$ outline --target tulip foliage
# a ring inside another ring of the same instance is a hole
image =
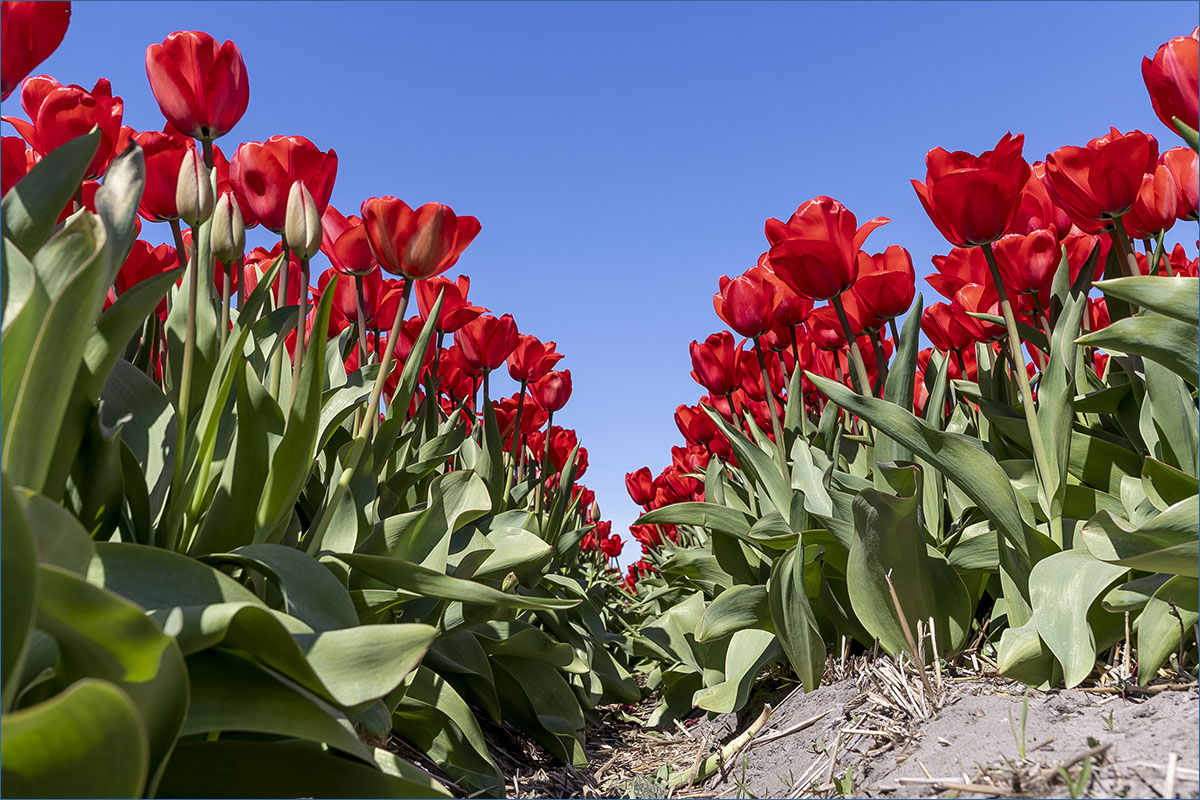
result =
[[[30,149],[5,142],[3,364],[3,767],[6,793],[25,796],[441,796],[502,793],[503,778],[482,731],[490,725],[515,725],[564,763],[582,763],[584,721],[598,705],[639,699],[626,643],[612,617],[623,609],[611,561],[622,548],[581,479],[588,461],[575,433],[549,422],[570,400],[570,372],[551,370],[563,354],[468,301],[469,280],[443,278],[481,229],[478,221],[434,202],[414,209],[395,197],[370,199],[351,217],[328,206],[338,158],[299,135],[242,144],[229,164],[214,141],[230,133],[247,107],[247,73],[236,45],[181,31],[146,52],[150,85],[169,124],[164,132],[129,133],[105,80],[91,93],[38,76],[24,82],[30,120],[16,126]],[[9,21],[37,18],[39,9],[5,2],[5,92],[12,76]],[[493,402],[487,375],[507,363],[520,394]],[[258,223],[282,236],[279,246],[245,252],[245,228]],[[380,745],[393,735],[438,767],[437,777]],[[142,223],[160,223],[176,247],[139,240]],[[321,250],[334,267],[316,278],[309,270]],[[40,13],[65,18],[61,4],[45,4]],[[28,37],[54,32],[33,19]]]
[[[1023,157],[1023,136],[1006,135],[983,155],[932,149],[923,181],[913,180],[916,196],[950,247],[925,281],[943,299],[930,303],[917,291],[911,257],[899,244],[868,253],[864,243],[886,218],[861,224],[840,202],[824,196],[803,203],[787,221],[766,220],[767,250],[743,276],[720,278],[713,308],[730,329],[691,344],[692,376],[706,393],[674,414],[684,441],[658,476],[645,466],[627,475],[629,495],[645,512],[631,530],[644,552],[625,578],[636,598],[634,652],[659,697],[653,722],[664,725],[698,708],[721,713],[741,708],[757,675],[772,662],[789,667],[808,691],[820,684],[827,656],[877,646],[889,654],[951,659],[968,649],[981,649],[1003,675],[1040,687],[1078,685],[1106,663],[1117,663],[1117,678],[1146,684],[1165,668],[1177,674],[1196,671],[1200,496],[1197,479],[1200,291],[1196,257],[1163,242],[1169,228],[1196,220],[1196,32],[1166,44],[1143,68],[1156,112],[1191,145],[1161,152],[1154,135],[1113,130],[1082,147],[1063,147],[1031,166]]]

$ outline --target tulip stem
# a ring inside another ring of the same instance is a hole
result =
[[[301,258],[300,263],[300,278],[298,311],[297,315],[296,342],[293,354],[292,377],[292,383],[289,402],[289,408],[296,395],[304,355],[307,342],[307,298],[309,282],[309,262],[308,258]]]
[[[237,305],[239,312],[239,320],[241,324],[250,324],[250,320],[241,320],[241,313],[245,305],[245,281],[244,258],[240,256],[236,261],[234,267],[238,278],[237,301]]]
[[[1172,264],[1169,258],[1165,258],[1165,230],[1159,232],[1156,238],[1155,248],[1153,258],[1151,262],[1150,274],[1157,274],[1160,266],[1164,266],[1169,277],[1175,277],[1175,272]]]
[[[360,437],[365,435],[368,429],[374,429],[378,415],[382,394],[389,370],[392,364],[394,348],[400,334],[408,304],[411,296],[414,280],[406,277],[394,319],[381,356],[380,369],[376,378],[365,417],[358,433]]]
[[[185,458],[192,377],[196,343],[196,325],[199,271],[201,266],[199,258],[192,258],[187,274],[188,299],[185,332],[184,350],[177,399],[176,439],[173,463],[173,477],[172,486],[182,488],[185,484]],[[180,497],[177,502],[184,502],[184,498]]]
[[[772,389],[766,364],[762,351],[759,337],[754,337],[754,348],[759,364],[764,386],[764,394],[769,406],[769,412],[771,419],[773,436],[775,440],[777,461],[785,477],[789,476],[787,456],[782,428],[779,418],[776,398]]]
[[[893,341],[894,348],[899,348],[900,344],[900,336],[894,316],[888,320],[888,322]]]
[[[877,383],[880,388],[885,385],[888,373],[888,365],[887,358],[881,340],[881,333],[877,331],[869,335],[875,357],[877,370]],[[878,393],[882,396],[882,390]]]
[[[363,279],[363,275],[355,274],[356,288],[356,311],[357,317],[358,339],[359,369],[364,369],[367,363],[367,334],[365,320],[365,301]]]
[[[278,402],[281,382],[283,354],[285,350],[285,336],[281,336],[277,342],[272,357],[270,367],[270,394]],[[282,308],[286,305],[288,284],[288,276],[290,265],[290,251],[286,243],[282,243],[281,252],[282,263],[277,284],[277,308]]]
[[[214,168],[214,151],[212,139],[205,138],[201,140],[202,146],[202,156],[206,167],[210,170]]]
[[[996,288],[1007,331],[1008,351],[1013,373],[1015,373],[1023,409],[1030,435],[1035,463],[1048,506],[1052,495],[1050,489],[1058,482],[1057,470],[1053,470],[1045,452],[1029,379],[1022,352],[1022,345],[1011,303],[1001,277],[1000,271],[990,243],[985,243],[982,247]],[[1051,518],[1052,528],[1055,522],[1051,508],[1046,509]]]
[[[553,416],[553,410],[548,415],[542,455],[539,464],[538,481],[539,485],[536,494],[535,513],[540,514],[543,507],[543,492],[549,493],[546,485],[548,477],[550,444]]]
[[[840,322],[849,348],[854,370],[852,376],[856,391],[861,395],[872,395],[869,377],[866,371],[865,364],[855,336],[848,319],[841,298],[840,294],[834,296],[831,300]]]
[[[169,221],[175,245],[179,267],[186,269],[188,261],[187,254],[179,219],[176,218]]]
[[[222,292],[222,310],[219,334],[219,350],[223,350],[228,335],[230,318],[230,307],[232,291],[231,284],[231,267],[227,265],[223,265]]]
[[[1131,277],[1139,275],[1140,271],[1137,264],[1136,253],[1123,225],[1123,220],[1117,219],[1114,223],[1111,235],[1119,248],[1123,258],[1126,276]],[[1131,311],[1136,314],[1137,308],[1131,304]]]
[[[513,434],[510,446],[510,470],[515,464],[518,453],[519,440],[523,409],[523,405],[527,390],[528,384],[526,380],[521,380],[518,403],[515,417]]]

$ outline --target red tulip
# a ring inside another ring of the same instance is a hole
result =
[[[551,371],[529,386],[531,395],[540,408],[552,413],[560,410],[565,406],[571,395],[572,387],[570,369],[562,371]]]
[[[728,394],[738,385],[736,352],[733,337],[727,330],[709,336],[702,345],[694,340],[689,347],[693,370],[691,374],[694,380],[714,395],[722,396]]]
[[[836,351],[846,346],[846,337],[833,306],[823,306],[814,310],[807,320],[806,325],[812,341],[817,348],[827,351]]]
[[[22,138],[17,136],[4,136],[0,141],[0,146],[3,150],[0,154],[0,195],[5,194],[22,178],[26,175],[32,166],[31,159],[33,152]]]
[[[517,344],[508,359],[508,371],[513,380],[520,382],[534,382],[545,376],[564,355],[555,351],[556,344],[552,341],[543,343],[533,335],[519,334]]]
[[[1057,238],[1051,230],[1042,229],[1026,235],[1010,234],[1001,237],[995,244],[995,256],[1005,288],[1018,294],[1039,292],[1050,284],[1062,257]]]
[[[716,425],[700,405],[692,406],[682,404],[676,407],[674,418],[677,426],[689,445],[704,445],[712,441],[718,431]]]
[[[1172,227],[1176,219],[1178,198],[1180,193],[1170,168],[1160,163],[1153,171],[1143,176],[1142,182],[1132,208],[1121,218],[1127,232],[1132,237],[1138,239],[1152,238]]]
[[[358,317],[358,300],[355,278],[343,275],[334,288],[334,296],[332,302],[331,317],[339,317],[350,325],[356,325]],[[369,329],[377,329],[383,326],[375,324],[375,318],[378,312],[383,286],[380,270],[376,269],[362,277],[364,324]],[[325,270],[320,276],[315,296],[321,297],[334,276],[340,274],[336,269]]]
[[[283,233],[288,196],[294,181],[302,181],[311,194],[319,214],[323,215],[328,205],[337,173],[338,159],[335,151],[322,152],[307,138],[300,136],[277,136],[269,137],[265,143],[249,142],[239,146],[232,161],[231,180],[235,196],[263,226],[277,234]]]
[[[373,319],[376,329],[381,331],[390,330],[396,315],[399,311],[399,303],[403,296],[405,281],[401,279],[392,279],[384,278],[381,282],[380,298]]]
[[[617,535],[614,534],[601,541],[599,546],[601,551],[609,558],[617,558],[623,550],[623,540]]]
[[[1070,277],[1072,284],[1096,247],[1100,248],[1094,267],[1093,280],[1100,280],[1103,275],[1108,253],[1112,245],[1110,237],[1084,233],[1080,231],[1068,235],[1062,242],[1067,254]]]
[[[648,467],[643,467],[625,475],[625,482],[628,493],[635,504],[644,507],[650,503],[654,496],[654,483],[652,474]]]
[[[499,318],[489,315],[484,315],[463,326],[455,335],[455,341],[461,349],[465,360],[475,369],[481,371],[494,370],[504,363],[516,345],[518,332],[512,315],[506,314]]]
[[[471,280],[465,275],[460,275],[455,282],[440,276],[416,282],[415,292],[421,318],[426,320],[439,295],[443,296],[439,317],[434,329],[441,333],[453,333],[488,310],[471,304],[466,300]]]
[[[1189,259],[1181,244],[1176,243],[1168,256],[1168,260],[1174,269],[1176,276],[1191,277],[1196,277],[1200,276],[1200,258],[1195,258]]]
[[[480,222],[472,216],[458,217],[448,206],[438,203],[428,203],[415,210],[398,198],[387,196],[379,198],[370,198],[362,203],[361,212],[372,249],[380,265],[390,273],[420,279],[432,277],[453,267],[463,251],[480,231]]]
[[[1006,331],[1003,325],[995,324],[970,316],[970,313],[984,313],[1000,317],[1001,311],[998,296],[994,287],[975,284],[968,284],[959,289],[952,301],[951,306],[961,324],[969,330],[976,341],[986,342],[995,341],[1003,337]]]
[[[1021,199],[1021,192],[1030,174],[1030,168],[1022,156],[1023,134],[1014,137],[1008,132],[998,143],[995,149],[976,156],[961,151],[950,153],[941,148],[930,150],[926,157],[927,172],[925,184],[912,179],[912,184],[929,217],[946,239],[955,245],[965,247],[984,244],[996,240],[1011,224]]]
[[[164,132],[147,131],[134,134],[132,138],[143,148],[146,167],[146,184],[138,209],[139,214],[148,221],[157,222],[179,219],[179,214],[176,204],[176,187],[179,179],[180,167],[187,152],[194,147],[191,140]]]
[[[770,267],[780,280],[796,293],[813,300],[827,300],[850,288],[857,277],[857,254],[870,232],[889,221],[886,217],[877,217],[858,227],[855,215],[839,202],[826,196],[820,196],[801,205],[786,223],[773,218],[766,222],[766,235],[772,246],[768,255]]]
[[[122,141],[123,100],[119,97],[113,97],[109,81],[101,77],[90,92],[77,85],[64,86],[52,77],[42,75],[28,79],[21,90],[22,106],[30,121],[7,116],[1,119],[12,124],[39,156],[45,156],[63,144],[89,132],[95,126],[99,127],[101,141],[84,178],[98,178],[118,151]]]
[[[7,99],[25,77],[56,50],[64,37],[70,21],[71,13],[71,2],[12,2],[6,0],[0,4],[0,69],[2,85],[0,99]]]
[[[974,341],[974,332],[963,323],[963,317],[954,310],[949,303],[936,303],[924,309],[922,316],[921,328],[932,344],[941,351],[961,351],[969,347]]]
[[[1170,170],[1178,191],[1176,202],[1177,219],[1197,221],[1200,202],[1200,155],[1186,147],[1174,147],[1160,155],[1159,162]]]
[[[721,319],[742,336],[757,337],[769,330],[772,324],[771,313],[775,304],[775,293],[774,284],[760,276],[748,273],[731,280],[725,275],[719,279],[720,290],[713,297],[714,308]]]
[[[868,257],[865,253],[859,252],[859,277],[851,293],[853,298],[866,313],[880,320],[892,319],[905,313],[911,305],[915,296],[915,274],[910,253],[899,245],[891,245],[883,252]]]
[[[172,126],[191,138],[211,141],[229,132],[246,112],[249,99],[248,75],[240,51],[231,40],[220,45],[207,33],[195,31],[178,31],[168,35],[162,44],[152,44],[146,49],[145,60],[146,70],[152,91],[164,116]]]
[[[550,441],[549,454],[550,464],[556,472],[561,472],[565,468],[567,459],[572,451],[578,444],[577,434],[574,430],[553,426],[548,433]],[[528,447],[540,458],[545,449],[547,432],[538,431],[528,437]],[[576,459],[576,479],[581,478],[586,471],[588,464],[587,448],[579,447]]]
[[[1031,166],[1031,175],[1022,190],[1016,213],[1006,231],[1008,233],[1029,233],[1035,230],[1051,228],[1060,239],[1068,234],[1073,226],[1071,219],[1063,209],[1058,206],[1050,196],[1044,182],[1046,162],[1038,161]]]
[[[175,248],[165,244],[156,247],[141,239],[137,239],[117,274],[114,284],[117,296],[122,295],[138,283],[177,267],[178,262]],[[163,318],[168,310],[165,296],[156,309],[157,313]]]
[[[1200,67],[1200,47],[1198,43],[1199,27],[1189,36],[1175,37],[1159,47],[1152,59],[1143,57],[1142,74],[1155,111],[1162,122],[1173,130],[1172,117],[1177,118],[1194,130],[1200,128],[1200,102],[1198,96],[1200,81],[1197,74]]]
[[[925,280],[937,291],[948,299],[952,298],[962,286],[970,283],[985,284],[990,281],[990,272],[983,251],[979,248],[954,247],[946,256],[934,255],[931,260],[937,272],[926,276]]]
[[[476,379],[482,375],[482,371],[478,370],[467,361],[460,346],[454,344],[449,348],[444,349],[439,355],[439,381],[441,390],[455,398],[460,399],[473,395],[476,389]],[[521,425],[524,429],[524,420]]]
[[[321,220],[323,235],[321,249],[337,272],[348,275],[363,275],[378,272],[362,220],[356,216],[345,217],[333,206],[329,204],[322,215]]]
[[[1102,330],[1111,324],[1105,298],[1088,298],[1088,330],[1093,331]]]
[[[1092,140],[1086,147],[1063,146],[1047,157],[1045,183],[1050,194],[1080,228],[1091,233],[1098,233],[1112,220],[1127,212],[1133,205],[1141,185],[1143,174],[1154,171],[1158,154],[1157,141],[1150,135],[1135,130],[1124,135],[1113,127],[1109,135]]]
[[[248,297],[258,285],[259,281],[282,254],[282,244],[278,243],[270,250],[260,247],[255,248],[245,255],[243,262],[243,278],[245,282],[244,294]],[[288,273],[288,292],[284,304],[298,304],[300,299],[300,263],[294,255],[290,255],[287,267]],[[272,297],[277,296],[278,275],[271,291]]]

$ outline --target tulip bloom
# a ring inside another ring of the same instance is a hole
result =
[[[455,342],[460,348],[467,363],[477,371],[484,372],[494,370],[503,364],[516,346],[518,331],[511,315],[506,314],[499,318],[489,315],[480,316],[460,329],[455,334]]]
[[[1010,234],[1002,237],[995,243],[994,251],[1005,288],[1019,294],[1039,292],[1051,283],[1061,258],[1058,240],[1052,231],[1044,229],[1026,235]]]
[[[1154,171],[1158,155],[1158,145],[1154,137],[1135,130],[1123,135],[1114,127],[1108,135],[1093,140],[1085,147],[1064,146],[1047,156],[1045,184],[1050,194],[1080,228],[1090,233],[1099,233],[1112,220],[1127,212],[1134,204],[1145,173]]]
[[[0,195],[5,194],[22,178],[27,174],[32,165],[29,158],[33,153],[22,138],[17,136],[4,136],[0,141],[0,146],[3,150],[0,154]]]
[[[693,370],[691,374],[694,380],[714,395],[721,396],[729,394],[739,383],[737,375],[737,357],[732,334],[727,331],[711,334],[702,345],[694,340],[689,347]]]
[[[1200,204],[1200,155],[1186,147],[1175,147],[1166,151],[1160,156],[1159,163],[1167,168],[1171,173],[1178,191],[1176,202],[1177,219],[1195,221],[1198,217],[1198,208]]]
[[[282,233],[286,220],[287,200],[293,184],[301,180],[312,196],[318,214],[323,215],[329,203],[337,172],[338,159],[335,151],[322,152],[307,138],[300,136],[277,136],[269,137],[265,143],[250,142],[239,145],[231,165],[231,181],[235,196],[263,226],[277,234]]]
[[[194,146],[189,139],[163,132],[148,131],[134,134],[132,139],[143,148],[146,167],[146,184],[138,209],[139,215],[151,223],[179,219],[180,215],[176,203],[176,191],[183,159]]]
[[[892,319],[906,312],[915,298],[915,274],[910,253],[899,245],[891,245],[883,252],[868,257],[865,253],[859,252],[859,277],[851,293],[854,299],[864,312],[880,320]]]
[[[220,45],[207,33],[195,31],[177,31],[167,36],[161,44],[152,44],[146,49],[145,60],[146,70],[152,91],[165,118],[180,132],[195,139],[210,141],[228,133],[243,116],[248,106],[249,88],[247,72],[239,48],[230,40]]]
[[[466,300],[471,280],[465,275],[460,275],[455,282],[440,276],[416,282],[415,288],[416,297],[421,318],[427,319],[439,295],[442,295],[442,304],[435,330],[440,333],[453,333],[488,310],[471,304]]]
[[[718,431],[716,425],[700,405],[692,406],[682,404],[676,407],[674,418],[677,426],[689,445],[704,445],[712,441]]]
[[[1165,125],[1174,130],[1172,118],[1177,118],[1194,130],[1200,128],[1200,102],[1197,97],[1200,92],[1200,79],[1197,72],[1200,67],[1200,45],[1198,39],[1199,27],[1188,36],[1175,37],[1159,47],[1152,59],[1143,57],[1142,74],[1156,114]]]
[[[645,507],[654,499],[654,483],[652,474],[648,467],[643,467],[625,475],[625,482],[628,493],[635,504]]]
[[[1005,336],[1006,331],[1004,326],[995,324],[970,316],[971,313],[984,313],[996,316],[1001,316],[1000,302],[994,287],[972,284],[967,284],[958,291],[952,301],[951,306],[961,324],[970,332],[974,340],[984,342],[996,341]]]
[[[1060,239],[1064,237],[1071,231],[1073,224],[1066,212],[1056,204],[1049,194],[1044,183],[1046,162],[1038,161],[1031,166],[1031,174],[1022,191],[1015,216],[1005,233],[1029,233],[1035,230],[1051,228]]]
[[[552,341],[543,343],[533,335],[519,334],[517,344],[508,358],[508,371],[513,380],[527,383],[537,381],[548,373],[564,354],[555,352],[556,344]]]
[[[85,174],[85,180],[99,177],[127,140],[122,134],[123,102],[120,97],[113,97],[108,79],[100,78],[90,92],[77,85],[64,86],[52,77],[42,75],[28,79],[21,90],[22,106],[30,122],[5,115],[2,120],[11,123],[38,155],[43,157],[67,142],[87,133],[95,126],[99,126],[100,140],[97,151]]]
[[[551,371],[529,386],[530,392],[537,405],[544,410],[551,413],[559,411],[565,406],[571,395],[572,386],[570,370]]]
[[[963,323],[963,317],[954,310],[949,303],[936,303],[924,309],[921,322],[922,330],[934,346],[944,352],[961,351],[970,346],[974,340],[974,332]]]
[[[927,172],[925,184],[912,179],[912,184],[929,217],[947,240],[960,247],[980,245],[997,240],[1012,222],[1031,171],[1022,154],[1024,136],[1007,133],[992,150],[977,156],[962,151],[951,153],[941,148],[930,150],[926,157]]]
[[[370,198],[362,203],[361,212],[372,250],[381,267],[390,273],[418,279],[433,277],[453,267],[462,253],[480,231],[480,222],[473,216],[458,217],[450,207],[440,203],[428,203],[414,210],[398,198],[386,196],[379,198]]]
[[[806,325],[814,345],[819,349],[827,351],[837,351],[846,346],[846,335],[838,319],[835,309],[831,306],[823,306],[814,310],[807,320]],[[852,329],[855,323],[852,319]]]
[[[119,270],[113,283],[118,297],[139,283],[150,278],[175,268],[178,264],[175,248],[165,244],[156,247],[141,239],[136,239],[133,244],[129,253]],[[160,317],[165,319],[167,308],[165,296],[158,305],[156,310]]]
[[[64,37],[70,21],[71,13],[71,2],[6,2],[0,3],[0,77],[2,84],[0,99],[7,99],[25,77],[56,50]]]
[[[366,275],[374,272],[378,272],[362,220],[356,216],[344,217],[334,206],[328,205],[322,215],[321,220],[323,235],[321,249],[337,272],[348,275]]]
[[[775,304],[775,291],[774,284],[758,275],[748,273],[731,280],[726,276],[721,276],[719,283],[720,289],[713,297],[714,308],[721,319],[742,336],[756,338],[769,330],[772,326],[771,314]]]
[[[969,283],[986,284],[990,279],[989,269],[983,251],[976,247],[954,247],[948,255],[936,255],[931,258],[936,273],[926,276],[925,280],[940,294],[950,300],[961,287]]]
[[[850,288],[857,277],[857,254],[870,232],[889,221],[886,217],[877,217],[858,227],[855,215],[839,202],[829,197],[820,196],[801,205],[786,223],[774,218],[767,220],[765,228],[767,237],[772,246],[768,254],[770,267],[777,277],[797,294],[815,301],[828,300]]]
[[[1163,164],[1159,164],[1152,172],[1144,175],[1132,208],[1121,218],[1129,236],[1138,239],[1153,238],[1171,228],[1176,220],[1178,199],[1180,193],[1170,169]]]

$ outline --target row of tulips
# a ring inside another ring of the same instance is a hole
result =
[[[787,662],[809,690],[822,678],[827,648],[879,646],[916,657],[914,636],[935,635],[926,652],[949,660],[972,643],[1003,674],[1035,685],[1078,684],[1099,669],[1116,681],[1154,679],[1159,670],[1194,671],[1196,662],[1198,498],[1197,471],[1197,259],[1166,236],[1197,220],[1197,31],[1164,44],[1142,67],[1155,112],[1187,145],[1161,151],[1154,135],[1115,129],[1081,147],[1064,146],[1031,165],[1023,156],[1023,136],[1007,134],[984,154],[929,150],[924,179],[911,182],[921,204],[951,247],[924,280],[945,300],[927,305],[918,294],[911,255],[897,243],[869,253],[864,244],[888,219],[860,222],[846,206],[824,195],[801,204],[790,218],[766,220],[767,249],[744,275],[720,278],[713,308],[728,328],[690,345],[692,376],[706,393],[674,413],[683,441],[657,476],[646,466],[625,476],[629,496],[646,511],[630,530],[644,554],[624,578],[641,618],[636,645],[659,696],[657,723],[700,709],[727,711],[740,707],[757,672],[772,661]],[[1105,669],[1103,655],[1115,645],[1126,671]]]
[[[30,73],[60,43],[71,4],[4,2],[4,95],[18,90],[27,119],[4,117],[21,136],[4,138],[3,495],[3,765],[6,792],[27,796],[458,796],[501,793],[504,781],[483,732],[488,726],[514,725],[566,763],[583,762],[583,725],[599,705],[638,700],[629,639],[619,633],[624,596],[610,578],[622,545],[582,482],[588,455],[575,432],[554,423],[573,392],[558,349],[472,302],[468,276],[446,277],[480,231],[480,222],[435,202],[414,208],[394,196],[369,198],[349,217],[330,204],[339,158],[297,135],[240,144],[228,161],[217,142],[234,130],[249,103],[248,73],[238,47],[200,32],[175,32],[145,52],[148,80],[166,121],[163,131],[136,132],[123,125],[123,104],[103,78],[91,91]],[[245,230],[258,224],[281,237],[278,245],[246,251]],[[490,375],[504,367],[520,389],[510,397],[492,399]],[[420,765],[376,745],[394,735],[421,754]],[[155,245],[140,236],[157,222],[174,244]],[[313,277],[311,267],[322,252],[332,267]]]

